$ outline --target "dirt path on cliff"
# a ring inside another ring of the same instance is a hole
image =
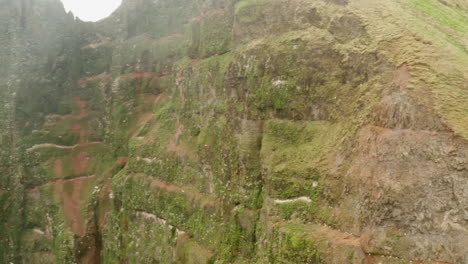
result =
[[[338,230],[330,228],[332,227],[326,226],[324,225],[319,228],[319,232],[324,235],[326,236],[327,240],[332,242],[333,244],[342,245],[353,247],[360,247],[361,245],[361,237],[356,236],[350,233],[345,232]]]
[[[77,234],[79,236],[83,236],[85,233],[85,224],[82,218],[80,213],[80,209],[85,201],[84,192],[84,188],[86,188],[89,181],[95,179],[96,175],[87,176],[79,177],[72,179],[65,180],[61,179],[38,186],[33,188],[27,189],[28,192],[33,192],[43,187],[52,186],[52,187],[57,198],[59,199],[62,206],[66,222],[69,226],[73,233]]]
[[[204,206],[215,207],[220,205],[220,202],[216,196],[205,193],[200,192],[194,188],[190,186],[186,185],[177,185],[159,180],[160,179],[153,179],[151,185],[152,187],[172,193],[181,194],[185,196],[189,201],[199,203]]]
[[[75,97],[70,100],[76,105],[78,111],[70,116],[73,120],[73,123],[71,127],[70,132],[78,137],[78,143],[72,146],[64,146],[55,144],[47,143],[37,144],[26,150],[27,152],[32,151],[38,149],[46,148],[69,149],[74,149],[80,147],[84,147],[95,144],[102,144],[102,142],[88,142],[89,136],[89,132],[87,128],[83,124],[83,119],[89,116],[89,110],[87,107],[87,102],[81,98]]]
[[[102,142],[88,142],[86,143],[80,143],[75,145],[69,146],[65,146],[48,143],[39,144],[35,145],[30,148],[26,150],[28,152],[39,149],[46,148],[68,149],[73,149],[81,147],[86,147],[91,145],[102,144],[104,143]]]
[[[54,190],[57,195],[62,199],[62,203],[65,216],[65,220],[70,227],[73,233],[74,233],[81,237],[85,235],[85,223],[80,213],[80,209],[84,201],[83,190],[86,186],[88,181],[96,177],[94,175],[92,176],[82,177],[69,180],[61,181],[57,181],[54,185]],[[70,186],[65,187],[66,184]]]
[[[62,179],[64,176],[63,165],[63,161],[60,159],[56,159],[53,163],[53,171],[55,178],[57,178]]]

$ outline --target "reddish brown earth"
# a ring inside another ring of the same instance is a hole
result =
[[[327,237],[328,241],[332,241],[334,244],[355,247],[360,247],[361,242],[361,238],[353,235],[349,233],[342,232],[338,230],[333,229],[327,226],[323,226],[321,227],[320,227],[319,231]]]
[[[56,159],[53,163],[53,170],[55,178],[59,178],[60,179],[64,177],[63,166],[63,161],[60,159]]]
[[[175,193],[182,193],[183,191],[184,190],[180,187],[176,185],[171,184],[163,181],[157,180],[159,179],[154,179],[152,182],[152,186],[165,191]]]
[[[144,124],[150,120],[153,115],[153,113],[151,112],[147,112],[143,114],[139,117],[139,118],[137,122],[137,126],[140,126]]]
[[[90,163],[92,159],[86,151],[80,151],[77,155],[72,158],[72,165],[73,171],[75,175],[81,175],[86,172]]]
[[[144,113],[138,117],[138,120],[134,126],[128,132],[131,137],[135,136],[137,132],[139,127],[140,127],[147,122],[152,118],[154,114],[151,112],[147,112],[145,113]]]
[[[67,223],[70,227],[72,231],[79,236],[84,236],[85,232],[85,225],[83,220],[80,214],[80,209],[82,205],[84,200],[82,196],[83,190],[86,186],[87,181],[95,177],[90,175],[89,177],[83,177],[65,181],[60,181],[55,183],[54,189],[58,196],[62,198],[62,203],[65,215],[65,219]],[[72,184],[72,193],[70,194],[65,190],[64,185],[65,183]]]
[[[91,144],[94,144],[98,142],[92,143],[88,142],[88,135],[89,133],[86,127],[82,121],[89,115],[89,111],[87,108],[87,102],[79,97],[73,97],[72,101],[76,106],[78,110],[75,114],[71,115],[71,117],[74,121],[70,132],[74,134],[80,138],[77,145],[73,146],[73,148],[78,147],[85,147]],[[83,175],[87,170],[90,163],[92,159],[86,151],[80,151],[78,154],[71,157],[71,166],[73,170],[73,175]],[[64,178],[63,161],[60,159],[56,159],[58,160],[53,161],[53,171],[56,178]],[[102,75],[97,77],[102,78]]]
[[[100,264],[101,262],[101,253],[102,249],[100,246],[97,248],[93,248],[93,250],[88,250],[88,251],[85,256],[81,259],[79,263],[82,264]]]
[[[146,72],[142,73],[136,73],[124,75],[120,76],[120,80],[133,80],[147,78],[151,78],[153,79],[157,77],[156,73],[152,72]]]
[[[161,94],[159,95],[154,94],[150,93],[142,93],[136,95],[137,100],[139,103],[139,104],[136,108],[138,109],[151,107],[154,103],[155,103],[161,98]]]
[[[143,93],[145,94],[137,94],[136,96],[138,103],[138,105],[133,109],[137,113],[141,113],[143,114],[138,115],[136,124],[129,130],[129,135],[133,137],[136,133],[138,128],[140,127],[149,121],[150,121],[154,114],[153,112],[148,111],[148,109],[152,109],[154,104],[160,101],[161,100],[169,98],[169,97],[163,94],[161,94],[157,95],[148,93]]]
[[[407,65],[408,64],[402,64],[397,70],[395,74],[395,82],[397,86],[401,89],[406,89],[408,85],[410,78],[409,69]]]
[[[85,226],[84,221],[80,214],[80,209],[83,204],[85,200],[84,194],[84,190],[87,186],[88,182],[96,178],[93,174],[90,176],[80,177],[72,179],[67,180],[59,179],[53,182],[48,183],[34,188],[27,189],[28,192],[34,192],[41,188],[51,186],[60,202],[64,211],[65,219],[66,222],[70,227],[73,233],[77,234],[79,236],[85,236]],[[71,185],[71,193],[65,189],[65,184]]]
[[[169,143],[166,147],[166,151],[170,154],[171,153],[175,154],[180,157],[182,157],[187,156],[191,154],[191,151],[187,145],[180,142],[180,140],[179,140],[183,133],[184,129],[184,126],[180,121],[177,117],[176,132],[172,138],[171,138]]]
[[[104,46],[111,43],[111,41],[107,39],[105,39],[99,42],[90,44],[83,47],[80,49],[94,49],[98,48],[102,46]]]
[[[186,185],[177,185],[159,180],[160,179],[153,179],[151,186],[158,189],[163,190],[167,192],[181,194],[187,197],[189,200],[200,203],[204,206],[214,207],[214,209],[219,208],[219,201],[216,197],[202,193],[190,186]]]
[[[81,88],[85,88],[87,85],[89,81],[93,81],[101,79],[103,81],[109,82],[110,80],[110,76],[107,74],[102,74],[91,77],[87,77],[81,78],[78,82],[78,83]]]
[[[122,157],[118,159],[115,164],[119,167],[122,168],[128,163],[129,159],[128,157]]]

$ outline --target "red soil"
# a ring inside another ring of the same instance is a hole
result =
[[[332,229],[327,226],[324,226],[320,227],[320,232],[326,235],[327,239],[328,240],[333,242],[334,244],[355,247],[360,247],[361,242],[359,237],[353,235],[348,233],[342,232],[338,230]]]
[[[115,165],[122,168],[128,163],[129,159],[128,157],[123,157],[119,158],[116,162]]]
[[[158,95],[152,94],[137,94],[136,96],[138,99],[139,105],[134,108],[136,113],[137,112],[141,112],[145,110],[146,109],[152,109],[152,106],[157,102],[163,99],[165,99],[169,98],[169,97],[162,94]],[[128,132],[130,136],[134,136],[137,132],[138,128],[150,120],[153,116],[153,112],[144,112],[144,113],[138,116],[138,120],[136,123]]]
[[[409,81],[411,76],[410,76],[408,67],[406,64],[402,64],[397,70],[395,74],[395,82],[398,87],[403,90],[407,88]]]
[[[90,163],[91,159],[88,153],[84,151],[80,151],[77,155],[72,158],[72,166],[74,174],[75,175],[81,175],[87,171],[89,163]]]
[[[144,124],[148,121],[150,120],[153,115],[153,113],[151,112],[147,112],[143,114],[139,117],[139,119],[137,123],[138,126],[140,126]]]
[[[104,74],[97,75],[92,77],[84,77],[79,80],[78,83],[81,88],[85,88],[87,85],[89,81],[93,81],[101,79],[104,81],[110,81],[110,77],[109,75],[104,73]]]
[[[143,73],[136,73],[128,74],[120,76],[120,80],[133,80],[140,79],[149,78],[153,79],[158,77],[155,72],[145,72]]]
[[[66,222],[74,233],[81,237],[85,235],[85,227],[84,222],[80,214],[80,209],[82,204],[84,200],[82,196],[82,191],[90,177],[83,177],[65,181],[60,181],[55,183],[54,190],[62,200],[65,217]],[[70,194],[65,191],[64,184],[72,184],[72,193]]]
[[[95,49],[108,44],[111,43],[110,40],[106,39],[104,40],[100,41],[102,42],[94,43],[90,44],[85,46],[81,48],[82,50],[87,49]]]
[[[147,122],[152,118],[153,114],[152,112],[146,112],[139,117],[137,122],[128,132],[131,137],[135,136],[138,130],[138,128]]]
[[[61,179],[33,188],[26,190],[29,192],[33,192],[41,188],[49,186],[53,187],[54,191],[61,203],[64,211],[66,223],[69,225],[72,231],[79,236],[85,236],[85,227],[84,222],[80,214],[80,209],[86,199],[83,196],[83,190],[86,186],[88,181],[94,179],[95,175],[66,180]],[[72,192],[70,193],[65,190],[65,184],[70,185]]]
[[[219,206],[219,202],[216,197],[202,193],[196,190],[192,187],[185,185],[176,185],[162,181],[157,179],[153,179],[151,185],[152,187],[172,193],[182,194],[187,197],[191,201],[198,202],[202,203],[203,206],[207,206],[211,207],[215,209]]]
[[[152,186],[157,188],[160,189],[164,190],[168,192],[177,193],[182,193],[183,191],[183,189],[176,185],[175,185],[165,182],[156,179],[152,181]]]
[[[60,159],[56,159],[53,163],[53,170],[55,178],[59,178],[59,179],[64,177],[63,168],[63,161]]]

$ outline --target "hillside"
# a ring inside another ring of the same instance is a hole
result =
[[[109,17],[96,23],[83,22],[66,13],[59,0],[0,0],[0,193],[0,263],[136,263],[289,263],[366,264],[433,263],[468,264],[468,63],[468,2],[459,0],[124,0],[121,7]]]

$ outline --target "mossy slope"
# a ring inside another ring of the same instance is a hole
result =
[[[468,122],[466,16],[467,6],[460,1],[349,1],[269,0],[215,1],[164,1],[128,0],[109,18],[93,25],[66,17],[55,18],[67,25],[50,31],[54,45],[64,45],[58,53],[44,41],[23,50],[36,59],[17,82],[11,71],[0,73],[0,136],[0,205],[9,215],[2,216],[1,239],[10,246],[0,250],[0,260],[37,263],[406,263],[412,260],[436,260],[461,264],[467,252],[454,230],[467,234],[462,212],[467,198],[464,178],[467,156]],[[5,44],[23,38],[36,36],[26,30],[1,39]],[[0,56],[11,64],[18,59],[1,49]],[[451,248],[451,253],[430,250],[438,247]],[[441,187],[451,182],[452,192]],[[46,57],[33,52],[46,49]],[[439,188],[439,192],[418,185]],[[27,96],[37,91],[37,99]],[[428,173],[421,173],[420,163]]]

